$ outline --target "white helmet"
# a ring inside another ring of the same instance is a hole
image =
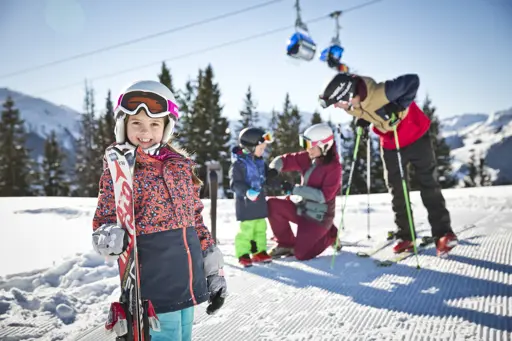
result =
[[[334,136],[332,128],[328,124],[324,123],[320,123],[312,126],[305,130],[305,132],[299,138],[301,147],[305,149],[317,146],[319,147],[323,155],[325,155],[329,149],[333,146],[334,142]]]
[[[114,111],[116,121],[115,132],[116,142],[121,144],[126,142],[125,121],[126,115],[134,115],[142,108],[144,108],[148,116],[153,118],[164,117],[168,117],[168,121],[164,129],[162,140],[160,141],[161,145],[166,144],[172,135],[175,123],[179,118],[179,112],[174,95],[166,86],[159,82],[150,80],[136,82],[121,93]]]

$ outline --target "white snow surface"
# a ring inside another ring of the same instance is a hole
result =
[[[217,225],[219,245],[225,256],[229,295],[224,306],[215,316],[205,314],[206,304],[197,306],[193,340],[362,340],[501,340],[512,340],[512,186],[447,190],[443,190],[460,243],[446,259],[436,257],[434,247],[427,248],[418,258],[421,269],[416,268],[416,258],[412,257],[390,267],[377,267],[371,258],[359,258],[356,254],[384,241],[388,230],[394,230],[389,194],[371,195],[370,232],[372,239],[367,239],[366,195],[349,196],[345,216],[345,229],[341,234],[344,246],[331,269],[332,249],[328,249],[316,259],[301,262],[291,258],[276,260],[271,264],[242,269],[235,260],[233,243],[238,227],[234,214],[234,200],[219,200]],[[0,340],[113,340],[112,336],[104,333],[103,327],[110,302],[117,300],[119,292],[118,267],[93,253],[91,245],[91,220],[96,204],[95,198],[37,198],[0,198],[1,235],[0,242],[0,331]],[[418,192],[412,192],[414,214],[419,236],[430,235],[430,227]],[[204,199],[205,209],[203,213],[206,223],[210,224],[209,201]],[[342,198],[338,197],[336,223],[340,218]],[[373,257],[382,259],[391,253],[386,249]],[[270,247],[272,234],[269,226],[268,233]]]

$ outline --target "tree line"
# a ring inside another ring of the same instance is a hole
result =
[[[0,121],[0,196],[64,196],[97,197],[99,180],[102,173],[102,161],[105,148],[114,142],[114,108],[110,89],[104,100],[104,108],[98,111],[94,89],[86,84],[83,109],[80,122],[80,137],[74,141],[73,160],[71,167],[65,167],[66,161],[71,159],[69,153],[60,144],[54,131],[50,133],[44,142],[44,158],[39,162],[31,160],[30,151],[26,145],[28,134],[20,113],[12,99],[8,97],[3,105]],[[272,132],[275,140],[269,147],[266,155],[269,159],[285,153],[300,151],[298,137],[303,127],[323,121],[319,112],[315,112],[307,123],[287,92],[280,110],[272,110],[270,122],[262,122],[251,87],[247,89],[233,133],[230,129],[228,119],[223,114],[220,85],[215,81],[214,69],[211,65],[199,70],[195,79],[189,79],[181,89],[176,88],[169,68],[163,62],[157,76],[159,80],[175,94],[181,114],[173,141],[189,152],[196,163],[199,177],[206,183],[208,161],[216,161],[222,164],[224,177],[221,182],[227,190],[229,181],[227,175],[231,160],[232,136],[236,136],[243,127],[252,126],[261,127]],[[343,177],[342,194],[346,189],[350,168],[353,163],[355,168],[350,193],[367,193],[366,176],[368,159],[370,163],[371,193],[379,193],[387,191],[383,177],[383,167],[380,155],[378,139],[370,132],[370,138],[361,140],[356,162],[352,162],[356,128],[354,122],[338,137],[342,147]],[[457,182],[452,175],[450,150],[439,130],[439,122],[431,101],[427,96],[423,103],[423,111],[433,120],[430,129],[438,166],[438,177],[443,188],[453,187]],[[472,179],[489,179],[486,175],[480,176],[478,172],[485,172],[482,162],[476,167],[474,158],[469,161]],[[410,190],[418,189],[413,169],[409,169]],[[282,178],[295,183],[301,180],[299,174],[285,174]],[[336,133],[339,128],[329,120],[328,122]],[[205,196],[207,186],[203,186],[201,196]],[[370,158],[366,159],[369,144]],[[482,180],[480,184],[490,184]]]

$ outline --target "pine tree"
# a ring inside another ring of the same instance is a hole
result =
[[[24,126],[24,122],[20,116],[19,110],[15,108],[15,103],[9,95],[3,105],[0,123],[0,196],[28,196],[33,194],[31,184],[36,175],[34,171],[34,164],[30,161],[29,150],[25,147],[26,137],[27,134]]]
[[[350,194],[356,194],[367,193],[366,177],[367,163],[366,154],[367,156],[367,141],[361,137],[357,150],[355,151],[357,135],[356,131],[357,127],[354,119],[350,124],[351,135],[354,138],[346,138],[343,144],[343,157],[344,161],[342,182],[343,186],[342,190],[344,195],[348,189],[350,173],[353,165],[355,167],[353,173],[350,185]],[[354,160],[354,152],[355,154],[355,163]]]
[[[231,139],[228,120],[222,116],[222,107],[220,104],[220,93],[219,86],[214,81],[214,75],[212,66],[208,65],[204,72],[204,74],[200,72],[198,78],[198,91],[193,106],[193,112],[190,122],[193,130],[186,147],[195,147],[195,159],[197,164],[200,165],[199,172],[199,177],[206,182],[206,168],[207,162],[214,161],[220,162],[224,170],[223,185],[226,189],[229,182],[227,171],[230,162],[229,143]]]
[[[271,114],[268,130],[272,133],[274,138],[275,138],[275,133],[277,129],[279,113],[274,109],[272,109]],[[267,146],[265,151],[265,155],[267,156],[276,155],[273,151],[274,147],[277,143],[275,142],[268,145]]]
[[[299,138],[301,123],[302,121],[299,110],[296,106],[292,106],[288,92],[286,95],[282,113],[277,116],[277,126],[274,135],[274,142],[272,145],[271,154],[271,159],[280,155],[301,151],[299,143]],[[283,174],[283,178],[291,182],[298,183],[300,178],[298,174],[291,173]]]
[[[492,184],[490,176],[485,166],[485,158],[481,155],[479,159],[478,173],[479,179],[479,185],[482,186],[491,186]]]
[[[111,97],[111,92],[109,89],[106,100],[105,113],[100,119],[102,122],[102,129],[103,135],[102,148],[103,150],[110,145],[115,142],[115,136],[114,132],[115,128],[115,121],[113,103]]]
[[[194,102],[197,95],[198,87],[196,83],[188,79],[185,86],[185,91],[178,91],[176,99],[178,103],[180,114],[179,123],[179,127],[175,128],[174,138],[180,145],[185,146],[189,144],[188,142],[189,136],[193,136],[194,132],[194,128],[192,124],[192,119],[194,106]]]
[[[259,115],[256,109],[256,105],[253,100],[252,95],[251,87],[249,85],[244,101],[244,109],[240,111],[241,118],[238,122],[238,125],[235,132],[236,136],[238,136],[240,131],[245,128],[250,127],[259,127]]]
[[[370,179],[371,185],[370,187],[371,193],[385,193],[388,191],[384,177],[384,167],[381,155],[380,146],[380,142],[378,137],[371,138],[371,166]]]
[[[478,168],[476,164],[476,156],[474,151],[472,148],[471,153],[469,160],[467,164],[468,169],[468,173],[464,180],[465,187],[476,187],[476,183],[477,183],[476,179],[478,174]]]
[[[320,113],[317,111],[316,110],[313,114],[311,122],[311,125],[318,124],[323,122]]]
[[[181,114],[183,113],[183,109],[180,104],[180,97],[178,92],[176,92],[173,83],[173,79],[170,70],[163,61],[160,73],[158,75],[159,82],[166,86],[173,94],[175,97],[176,103],[174,103],[178,105],[180,113]],[[183,144],[185,139],[187,127],[186,126],[186,119],[180,117],[175,123],[174,131],[175,139],[181,144]]]
[[[428,116],[431,121],[429,131],[434,152],[436,158],[438,182],[439,182],[442,188],[449,188],[455,185],[456,181],[452,173],[452,166],[451,162],[450,149],[440,131],[440,122],[435,112],[436,110],[427,94],[422,107],[423,112]],[[411,190],[416,190],[420,188],[413,168],[410,164],[408,168]]]
[[[60,148],[54,130],[45,141],[45,152],[42,166],[43,170],[42,175],[42,181],[44,193],[47,196],[68,196],[70,191],[69,186],[63,166],[65,155]]]
[[[373,136],[370,130],[367,137],[361,136],[357,152],[354,172],[352,177],[352,181],[350,189],[350,194],[362,194],[368,192],[367,178],[368,162],[368,143],[370,146],[370,193],[383,193],[387,191],[386,185],[384,179],[383,163],[380,154],[379,141],[378,137]],[[354,119],[349,126],[351,130],[342,137],[343,174],[343,184],[342,191],[344,195],[348,187],[348,182],[351,168],[353,163],[354,151],[357,135],[357,127]]]
[[[164,84],[174,95],[175,93],[171,74],[170,73],[170,69],[166,66],[165,62],[162,62],[162,65],[160,73],[158,76],[160,83]]]
[[[95,118],[94,91],[86,85],[85,89],[84,110],[81,121],[81,136],[76,142],[76,156],[77,158],[75,168],[76,186],[75,195],[83,197],[94,197],[98,195],[98,190],[99,180],[102,173],[102,162],[104,149],[103,151],[98,143],[102,140],[97,136],[102,134],[98,132],[98,123]]]

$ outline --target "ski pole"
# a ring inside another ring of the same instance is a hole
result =
[[[335,244],[335,249],[338,249],[339,245],[339,241],[340,231],[344,229],[344,213],[347,201],[350,191],[351,184],[355,166],[356,159],[358,151],[360,139],[362,134],[362,127],[358,126],[356,130],[356,140],[353,153],[352,162],[347,185],[347,189],[345,195],[344,204],[343,202],[342,208],[340,226],[338,230],[337,236]],[[335,259],[336,252],[334,252],[332,258],[331,264],[331,268],[333,268]]]
[[[371,156],[370,158],[371,152],[371,139],[372,138],[368,137],[367,142],[367,238],[371,240],[370,231],[370,191],[371,187],[370,182],[371,177],[370,172]]]
[[[406,203],[406,208],[408,219],[411,234],[412,238],[413,246],[414,251],[417,262],[417,269],[420,269],[419,259],[416,244],[415,229],[413,224],[410,203],[407,186],[403,168],[399,142],[397,130],[396,129],[397,125],[394,125],[393,128],[396,147],[398,162],[400,173],[404,196]]]

